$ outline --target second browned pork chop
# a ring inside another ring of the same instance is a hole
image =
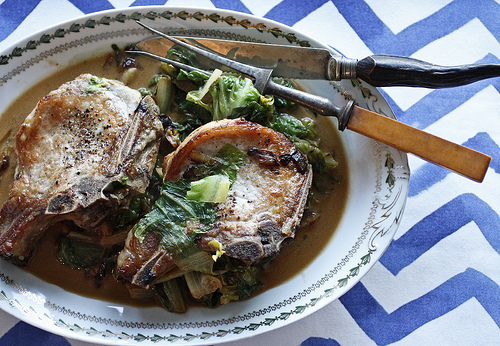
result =
[[[213,250],[209,243],[214,240],[220,243],[226,255],[240,260],[249,265],[258,262],[264,258],[274,257],[279,251],[284,240],[294,237],[295,231],[301,220],[311,183],[312,177],[311,167],[305,158],[285,136],[269,128],[241,119],[232,119],[211,122],[193,131],[179,147],[165,158],[163,168],[165,181],[173,181],[181,179],[189,169],[216,155],[219,150],[227,144],[231,144],[247,155],[246,156],[225,201],[216,205],[215,210],[217,215],[215,223],[206,233],[202,234],[197,244],[199,248],[209,251]],[[139,286],[148,287],[168,271],[175,267],[172,257],[162,246],[157,236],[151,231],[142,242],[130,231],[123,251],[118,256],[118,272],[127,280]]]

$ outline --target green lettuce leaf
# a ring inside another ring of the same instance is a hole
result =
[[[132,230],[141,243],[149,232],[154,232],[160,240],[163,247],[172,254],[174,258],[184,258],[198,251],[194,242],[195,236],[205,231],[214,223],[216,216],[212,203],[187,198],[188,193],[192,188],[190,180],[183,179],[172,182],[164,182],[159,197],[155,203],[154,209],[139,220]],[[246,159],[246,154],[230,144],[226,144],[219,151],[216,156],[204,164],[196,167],[196,179],[202,179],[206,177],[220,175],[226,177],[231,184],[235,181],[242,162]]]
[[[218,151],[217,155],[202,165],[195,167],[192,172],[195,177],[199,179],[212,175],[223,175],[227,176],[232,185],[236,179],[241,166],[247,155],[231,144],[226,144]]]
[[[231,184],[229,178],[225,175],[212,175],[191,183],[191,189],[187,193],[186,199],[193,200],[203,202],[220,203],[224,202],[228,194],[229,188]]]
[[[162,246],[173,255],[174,259],[178,256],[183,257],[187,257],[197,249],[194,243],[194,239],[197,234],[206,230],[215,220],[215,212],[211,203],[207,203],[187,200],[186,197],[187,192],[190,188],[190,182],[185,180],[164,183],[160,196],[156,202],[155,207],[151,212],[147,214],[134,226],[133,231],[137,238],[142,241],[149,232],[154,232],[160,239]],[[196,227],[187,232],[188,223]]]
[[[314,127],[314,121],[309,118],[304,118],[300,120],[288,114],[283,113],[276,117],[275,121],[272,127],[274,130],[284,134],[288,136],[295,136],[301,139],[315,139],[317,136],[317,132]]]
[[[200,89],[189,92],[186,97],[186,100],[201,106],[207,110],[212,114],[212,120],[217,120],[242,117],[250,121],[256,122],[264,125],[268,125],[272,123],[274,119],[274,98],[271,96],[262,96],[253,85],[252,80],[239,76],[223,75],[214,80],[209,79],[205,85]],[[211,102],[207,101],[203,101],[206,93],[204,92],[207,88],[212,97]]]

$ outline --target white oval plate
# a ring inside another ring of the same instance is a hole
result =
[[[213,309],[193,308],[184,314],[173,314],[159,308],[141,308],[122,306],[73,294],[39,279],[4,261],[0,261],[0,308],[20,319],[45,330],[71,338],[102,344],[133,344],[147,340],[157,342],[183,344],[199,344],[231,341],[272,330],[302,318],[340,297],[360,280],[380,257],[389,244],[400,222],[408,192],[409,172],[406,154],[392,148],[346,130],[341,136],[348,159],[350,181],[349,196],[344,214],[334,235],[325,248],[305,270],[288,282],[245,301],[230,304]],[[75,63],[91,55],[108,52],[112,43],[131,43],[151,36],[134,21],[140,20],[149,25],[177,34],[295,45],[307,45],[330,48],[281,24],[249,15],[229,11],[209,9],[156,7],[137,7],[128,9],[100,12],[62,23],[39,32],[0,52],[0,114],[4,112],[10,102],[34,83],[48,76],[62,66]],[[340,105],[353,97],[358,105],[394,118],[391,109],[376,89],[359,81],[328,82],[314,81],[300,84],[308,90],[329,98]]]

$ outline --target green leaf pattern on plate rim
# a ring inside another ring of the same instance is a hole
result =
[[[86,29],[93,29],[100,25],[108,25],[112,22],[118,21],[122,23],[128,20],[132,20],[136,21],[146,18],[152,20],[161,18],[169,20],[176,18],[184,20],[193,19],[198,21],[209,20],[216,23],[223,22],[231,26],[240,26],[248,29],[252,28],[262,32],[267,32],[276,37],[283,37],[290,43],[292,43],[307,47],[311,45],[306,40],[300,40],[292,33],[286,33],[277,28],[270,28],[262,23],[251,23],[248,19],[238,20],[231,16],[222,16],[216,13],[205,14],[201,12],[190,13],[185,11],[174,13],[170,11],[158,12],[150,11],[146,13],[135,12],[130,15],[118,14],[114,17],[104,16],[99,20],[88,19],[84,24],[72,23],[68,29],[59,28],[51,35],[46,34],[42,35],[38,41],[29,41],[25,47],[15,47],[10,55],[4,55],[0,56],[0,65],[8,64],[11,59],[22,56],[24,52],[35,49],[42,44],[49,44],[53,39],[62,38],[71,33]]]

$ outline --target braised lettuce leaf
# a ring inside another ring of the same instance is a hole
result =
[[[170,252],[174,258],[179,256],[184,257],[188,256],[197,249],[194,243],[194,239],[197,234],[204,231],[214,223],[215,219],[215,213],[213,207],[210,203],[199,202],[186,199],[186,195],[190,188],[190,182],[185,180],[170,182],[165,182],[161,190],[160,196],[155,203],[155,207],[151,212],[147,214],[136,224],[132,230],[137,238],[142,241],[149,232],[154,232],[160,239],[162,246]],[[189,232],[185,232],[189,224],[195,227]]]
[[[214,223],[216,216],[212,203],[187,198],[188,193],[192,190],[191,181],[184,179],[164,182],[159,197],[155,202],[154,209],[139,220],[132,230],[137,238],[142,241],[149,232],[154,232],[160,240],[163,247],[175,257],[186,257],[197,251],[194,239],[198,234],[204,232]],[[196,167],[194,176],[196,180],[216,175],[226,176],[231,184],[235,181],[241,165],[247,155],[230,144],[226,144],[219,151],[216,156],[205,163]]]
[[[227,75],[222,75],[215,78],[209,78],[204,86],[200,89],[189,92],[186,97],[186,100],[201,106],[207,110],[212,114],[212,120],[219,120],[229,118],[236,118],[241,117],[251,121],[266,125],[272,124],[274,117],[274,100],[272,96],[263,96],[257,90],[250,79],[239,76]],[[211,96],[211,101],[204,101],[207,89]]]

